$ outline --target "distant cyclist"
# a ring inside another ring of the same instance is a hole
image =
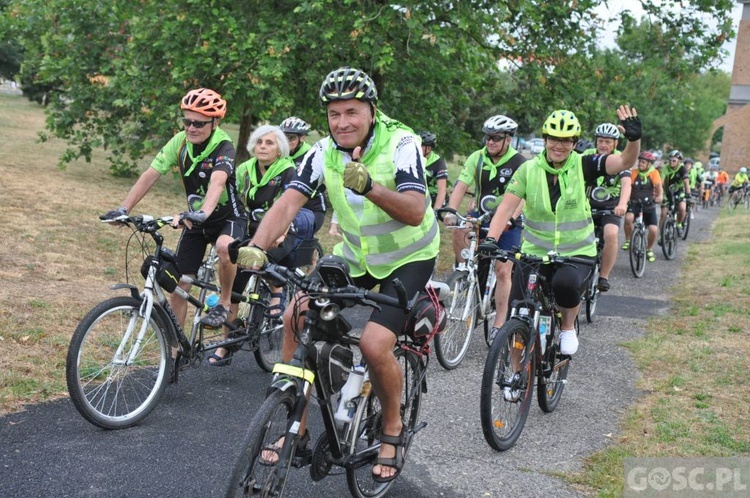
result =
[[[655,158],[652,153],[645,151],[638,156],[638,164],[636,168],[631,169],[632,190],[628,211],[625,217],[625,243],[622,247],[623,251],[629,249],[629,243],[633,230],[635,216],[643,211],[643,221],[648,230],[647,241],[647,259],[651,262],[655,261],[653,247],[657,237],[658,221],[656,205],[662,202],[663,192],[661,178],[658,172],[654,167]]]
[[[730,196],[734,191],[743,189],[747,188],[747,187],[750,182],[748,176],[746,167],[741,167],[739,171],[735,175],[729,189]]]
[[[448,175],[447,166],[445,160],[435,152],[437,138],[434,133],[427,131],[420,131],[418,134],[422,140],[421,144],[423,155],[426,159],[425,172],[427,187],[431,198],[433,209],[437,209],[444,206],[447,201],[447,191]]]
[[[323,225],[327,208],[327,204],[323,189],[315,192],[295,218],[294,225],[299,235],[299,240],[312,238]],[[300,118],[292,116],[282,121],[279,127],[286,137],[290,147],[290,157],[295,165],[299,168],[307,152],[311,149],[311,145],[305,142],[304,139],[311,129],[311,125]]]
[[[586,187],[591,207],[598,210],[612,210],[615,214],[594,217],[594,223],[603,228],[604,245],[602,251],[602,258],[600,274],[597,284],[598,289],[604,293],[610,289],[609,276],[615,264],[618,253],[618,239],[622,218],[626,213],[631,192],[631,174],[629,170],[624,170],[616,174],[599,176],[593,182]],[[620,134],[617,126],[608,122],[598,125],[595,131],[596,149],[593,153],[602,155],[620,154],[618,147]],[[583,154],[592,153],[590,149]]]
[[[687,170],[682,163],[683,157],[682,153],[678,150],[672,150],[669,154],[669,163],[663,166],[660,172],[664,191],[668,202],[662,206],[662,211],[660,219],[660,232],[664,225],[668,212],[668,206],[673,203],[677,209],[677,226],[681,227],[686,215],[686,203],[685,198],[690,195],[690,189],[689,178]],[[675,187],[671,192],[670,187]],[[661,239],[659,243],[661,246]]]

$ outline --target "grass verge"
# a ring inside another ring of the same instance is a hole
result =
[[[625,457],[711,457],[746,456],[750,454],[750,348],[750,271],[748,241],[750,237],[750,212],[742,209],[733,212],[723,208],[709,241],[691,246],[678,286],[673,289],[673,305],[670,314],[650,320],[645,336],[625,344],[642,374],[637,386],[644,394],[626,416],[617,443],[589,457],[582,472],[568,478],[573,482],[600,496],[621,496],[624,491],[623,471]]]

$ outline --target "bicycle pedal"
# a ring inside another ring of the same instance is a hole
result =
[[[292,460],[292,465],[296,468],[302,468],[307,466],[312,463],[312,451],[308,449],[304,449],[300,450],[298,449],[295,454]]]

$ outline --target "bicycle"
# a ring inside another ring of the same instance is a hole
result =
[[[359,337],[350,334],[352,327],[340,313],[343,309],[359,305],[376,307],[380,304],[402,307],[407,313],[416,301],[408,301],[403,287],[396,283],[399,299],[359,288],[351,284],[347,265],[341,258],[327,256],[319,262],[318,271],[320,279],[310,278],[277,265],[267,265],[265,271],[278,281],[291,281],[298,288],[306,292],[309,308],[305,314],[303,328],[296,332],[298,345],[290,362],[277,364],[274,368],[274,377],[266,398],[251,422],[225,493],[227,497],[258,495],[262,497],[282,496],[290,467],[300,468],[310,464],[311,479],[318,481],[331,474],[334,467],[344,469],[350,493],[356,497],[380,497],[387,493],[394,481],[382,483],[373,481],[369,467],[375,462],[379,450],[382,427],[381,407],[370,382],[366,363],[354,366],[354,353],[351,349],[359,346]],[[403,371],[404,382],[400,408],[405,434],[404,457],[415,434],[426,426],[426,422],[418,423],[422,395],[426,390],[426,371],[429,358],[429,341],[439,330],[438,319],[429,334],[412,339],[407,335],[399,336],[394,353]],[[312,451],[306,449],[309,433],[299,434],[300,424],[313,385],[321,411],[325,431],[318,438]],[[445,315],[438,302],[432,301],[436,311]],[[348,387],[353,376],[360,381]],[[279,457],[271,463],[269,452]],[[324,342],[319,353],[316,342]],[[434,294],[428,293],[431,299],[438,299]]]
[[[695,200],[693,198],[691,190],[691,195],[685,198],[686,206],[686,214],[682,224],[677,226],[677,234],[682,240],[686,240],[689,232],[691,221],[695,204]]]
[[[740,187],[733,191],[730,195],[728,203],[728,206],[732,208],[732,209],[736,209],[740,204],[745,204],[746,198],[745,187]]]
[[[214,283],[216,256],[213,247],[195,278],[180,275],[173,252],[163,246],[164,238],[158,231],[172,222],[172,216],[157,218],[146,215],[120,217],[106,221],[128,226],[133,232],[128,242],[149,240],[135,234],[149,235],[155,244],[153,252],[146,257],[141,266],[141,273],[145,280],[143,288],[127,283],[115,284],[112,290],[128,290],[130,295],[110,298],[98,304],[84,316],[71,338],[66,361],[66,381],[72,402],[80,414],[93,425],[106,429],[120,429],[133,426],[147,416],[155,407],[168,383],[177,383],[181,370],[189,366],[197,367],[203,363],[205,353],[223,347],[233,352],[242,349],[253,351],[260,367],[269,371],[281,355],[282,324],[269,322],[264,313],[270,297],[269,285],[260,278],[250,278],[244,294],[232,292],[232,301],[241,304],[237,319],[229,327],[229,338],[211,342],[221,331],[214,332],[209,337],[200,321],[201,314],[211,309],[205,301],[207,291],[220,292]],[[180,325],[169,304],[166,292],[175,292],[197,309],[189,337]],[[178,282],[190,283],[201,288],[198,299],[178,286]],[[173,359],[171,349],[176,349],[177,354]]]
[[[643,220],[643,209],[653,204],[648,198],[641,200],[630,200],[631,206],[639,206],[640,208],[637,216],[635,216],[633,227],[629,244],[629,259],[631,269],[635,278],[641,278],[645,271],[647,255],[648,231]]]
[[[601,292],[598,287],[602,258],[602,252],[604,245],[603,226],[599,223],[594,223],[595,227],[595,235],[597,243],[597,254],[594,261],[591,278],[581,300],[585,303],[585,310],[588,324],[593,322]],[[591,209],[592,218],[613,215],[615,210],[607,209]]]
[[[442,367],[448,370],[455,369],[461,362],[467,353],[474,329],[479,321],[483,321],[485,340],[490,346],[489,336],[496,316],[494,295],[496,283],[495,262],[484,259],[480,261],[477,250],[482,234],[482,225],[490,220],[494,212],[488,212],[478,217],[463,216],[454,209],[446,207],[437,210],[437,214],[452,213],[459,219],[459,225],[445,227],[449,229],[470,229],[467,233],[468,247],[461,250],[461,255],[464,259],[449,276],[445,282],[451,291],[452,297],[447,309],[448,322],[445,331],[435,337],[435,350],[438,361]]]
[[[554,253],[541,257],[515,252],[498,251],[492,258],[513,262],[518,273],[527,276],[523,299],[516,299],[511,304],[511,316],[496,335],[486,359],[482,378],[480,398],[480,415],[483,434],[488,444],[495,450],[504,451],[512,447],[520,436],[528,416],[532,395],[532,388],[536,377],[537,399],[540,408],[547,413],[554,411],[559,403],[567,380],[571,356],[560,354],[559,335],[562,317],[551,288],[551,284],[540,271],[541,264],[556,266],[578,264],[592,266],[593,261],[585,258],[560,256]],[[577,317],[574,328],[579,329]]]
[[[671,194],[668,200],[668,212],[664,223],[661,228],[660,235],[660,240],[663,253],[667,260],[671,260],[675,258],[677,251],[678,236],[677,225],[677,216],[678,208],[674,198],[676,190],[673,185],[669,187]]]

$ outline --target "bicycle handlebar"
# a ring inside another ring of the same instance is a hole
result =
[[[484,255],[487,257],[500,260],[504,262],[510,261],[517,262],[552,264],[562,265],[572,263],[584,264],[592,267],[596,264],[594,259],[589,259],[572,256],[562,256],[552,251],[544,256],[537,256],[516,251],[509,251],[499,249],[494,253]]]
[[[408,300],[405,289],[401,281],[397,279],[393,281],[398,297],[394,297],[372,291],[352,285],[341,287],[330,287],[315,279],[311,279],[307,275],[299,273],[295,270],[280,265],[269,263],[262,270],[272,278],[284,284],[290,281],[302,290],[317,297],[325,297],[342,300],[353,300],[357,304],[375,307],[379,304],[401,308],[407,312],[411,309],[412,305]]]
[[[491,219],[495,212],[494,210],[486,212],[478,217],[464,216],[459,213],[454,209],[449,207],[443,207],[436,210],[436,214],[440,215],[444,213],[454,214],[458,219],[461,222],[468,224],[482,225],[486,220]],[[447,228],[453,228],[455,227],[447,226]],[[455,228],[459,228],[457,225]],[[442,222],[442,216],[441,219]]]

